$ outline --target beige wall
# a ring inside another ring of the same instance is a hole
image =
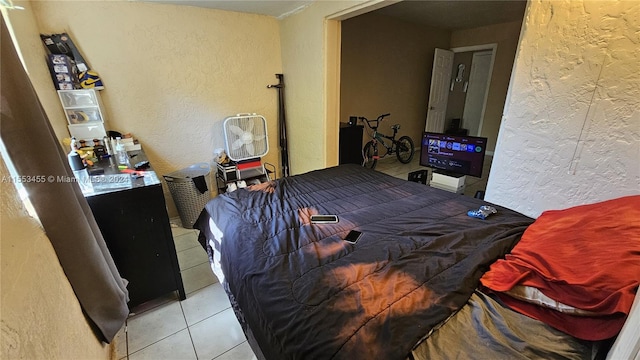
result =
[[[411,136],[418,149],[424,127],[433,59],[435,48],[449,48],[450,32],[397,20],[393,18],[372,13],[368,13],[342,22],[341,102],[340,121],[346,123],[350,115],[361,116],[374,119],[380,114],[391,113],[390,117],[385,120],[380,127],[380,131],[389,135],[393,134],[390,126],[397,123],[402,126],[398,134]],[[364,141],[370,139],[365,130]]]
[[[222,123],[225,118],[240,113],[259,113],[267,118],[271,152],[263,159],[278,167],[277,128],[277,91],[266,86],[278,82],[274,74],[282,72],[278,21],[272,17],[191,7],[126,1],[39,1],[27,3],[25,7],[33,8],[39,33],[68,32],[92,68],[98,71],[106,86],[102,94],[107,114],[109,128],[122,132],[130,132],[139,140],[158,174],[165,174],[199,162],[211,162],[214,148],[224,148]],[[54,128],[64,128],[66,124],[49,77],[44,81],[33,82],[42,98],[52,94],[56,101],[44,104]],[[46,68],[41,45],[22,50],[26,58],[34,66],[29,70]],[[39,43],[38,33],[24,34],[25,42]],[[170,217],[177,214],[171,198],[167,193]]]
[[[506,96],[521,29],[521,21],[511,22],[464,30],[454,31],[451,37],[451,48],[497,43],[497,50],[495,55],[494,64],[480,136],[488,138],[487,151],[494,151],[503,111]],[[471,68],[467,68],[465,72],[469,72]]]
[[[111,346],[100,342],[94,334],[64,273],[51,244],[38,221],[28,215],[15,187],[9,182],[3,181],[0,185],[2,202],[0,222],[1,325],[2,329],[0,359],[110,359],[112,352]],[[5,178],[10,176],[3,160],[0,165],[0,177]]]
[[[325,37],[325,28],[328,19],[337,16],[347,9],[357,10],[363,3],[379,3],[379,1],[337,1],[321,0],[313,3],[302,11],[286,18],[280,22],[283,69],[287,88],[287,117],[292,174],[297,174],[337,164],[335,141],[327,142],[327,136],[337,136],[339,124],[328,100],[337,97],[334,79],[327,71],[327,62],[339,61],[339,52],[335,52],[334,48],[339,37]],[[335,56],[335,60],[327,59],[331,52]],[[332,144],[329,150],[327,144]],[[331,48],[330,53],[325,50]],[[335,129],[331,133],[328,129]]]

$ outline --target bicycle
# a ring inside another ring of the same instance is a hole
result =
[[[395,153],[397,158],[401,163],[405,164],[409,163],[413,159],[415,147],[412,139],[408,136],[401,136],[397,141],[395,138],[400,127],[399,123],[392,125],[393,135],[391,136],[381,133],[377,130],[381,121],[391,114],[389,113],[378,116],[376,120],[369,120],[364,117],[357,117],[373,131],[372,140],[368,141],[363,148],[362,154],[363,158],[363,167],[374,169],[377,163],[378,159],[383,158],[390,154]],[[387,152],[383,155],[379,157],[378,146],[379,143],[383,145]],[[391,145],[387,144],[384,139],[391,140]],[[375,121],[375,126],[370,125]]]

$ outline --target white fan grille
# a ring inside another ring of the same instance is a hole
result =
[[[236,161],[240,161],[264,156],[268,151],[268,140],[267,135],[266,120],[263,116],[257,115],[252,115],[248,116],[238,116],[228,117],[224,122],[224,128],[226,151],[230,159]]]

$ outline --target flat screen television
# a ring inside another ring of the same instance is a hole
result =
[[[435,171],[446,174],[451,174],[468,175],[476,177],[481,177],[485,155],[487,138],[467,136],[450,135],[438,133],[424,132],[422,137],[421,148],[420,165],[433,168]]]

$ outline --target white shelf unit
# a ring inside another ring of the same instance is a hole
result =
[[[104,107],[99,92],[93,89],[81,89],[77,90],[58,90],[58,94],[67,120],[70,134],[78,140],[83,140],[90,141],[94,139],[102,139],[106,136]]]

